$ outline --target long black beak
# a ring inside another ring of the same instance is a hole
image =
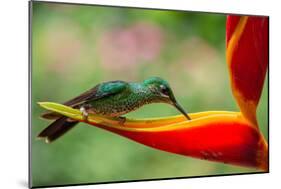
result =
[[[191,120],[191,119],[182,107],[176,102],[175,101],[173,105],[189,120]]]

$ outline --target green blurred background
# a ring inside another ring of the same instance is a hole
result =
[[[71,5],[51,3],[33,2],[32,31],[32,180],[33,186],[70,184],[160,178],[209,175],[254,172],[258,170],[199,160],[152,149],[111,133],[82,123],[62,138],[51,144],[46,144],[42,141],[36,140],[36,135],[50,123],[38,117],[44,110],[38,106],[35,102],[44,101],[63,102],[75,96],[101,82],[112,80],[141,81],[150,76],[159,76],[168,80],[173,89],[178,100],[183,107],[190,112],[195,112],[211,110],[220,110],[239,111],[231,93],[225,57],[225,28],[226,16],[222,14],[217,14],[152,10],[78,5]],[[174,108],[164,104],[151,104],[127,115],[127,117],[140,118],[166,116],[179,114]],[[266,83],[258,110],[258,118],[260,127],[266,138],[268,137],[267,123],[268,119],[268,87]]]

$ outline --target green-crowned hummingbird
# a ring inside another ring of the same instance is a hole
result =
[[[84,118],[87,119],[88,113],[90,113],[110,117],[117,117],[121,120],[125,121],[125,117],[120,116],[130,112],[131,112],[146,104],[155,103],[166,103],[174,106],[189,120],[191,119],[181,106],[177,102],[172,91],[172,90],[167,81],[158,77],[152,77],[138,83],[134,82],[116,81],[111,81],[102,83],[74,98],[64,103],[65,105],[78,109],[82,112]],[[47,112],[41,116],[46,119],[54,119],[55,121],[42,131],[38,136],[40,138],[45,138],[45,142],[52,142],[74,127],[79,122],[53,112]]]

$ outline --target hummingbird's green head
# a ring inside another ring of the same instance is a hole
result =
[[[177,102],[172,90],[168,82],[165,80],[161,78],[157,77],[151,77],[143,81],[145,86],[149,88],[149,89],[159,101],[173,105],[175,107],[190,120],[190,118],[184,110]]]

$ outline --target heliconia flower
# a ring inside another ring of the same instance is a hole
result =
[[[189,114],[192,120],[187,120],[183,115],[162,118],[158,118],[137,120],[128,119],[121,126],[119,120],[112,118],[107,118],[96,115],[90,114],[86,122],[89,124],[106,130],[128,138],[139,143],[164,151],[186,156],[242,166],[252,167],[266,171],[268,168],[268,150],[267,143],[259,129],[256,118],[256,108],[260,97],[267,68],[268,60],[268,19],[264,17],[228,16],[226,29],[227,35],[227,60],[229,67],[231,84],[233,93],[242,112],[212,111],[193,113]],[[39,102],[42,107],[79,121],[85,122],[80,111],[63,105],[49,102]]]
[[[241,111],[245,117],[251,121],[254,125],[258,126],[256,118],[256,110],[261,94],[268,65],[268,17],[248,16],[228,16],[226,27],[226,34],[227,48],[226,53],[230,74],[230,78],[233,94],[236,99]]]

